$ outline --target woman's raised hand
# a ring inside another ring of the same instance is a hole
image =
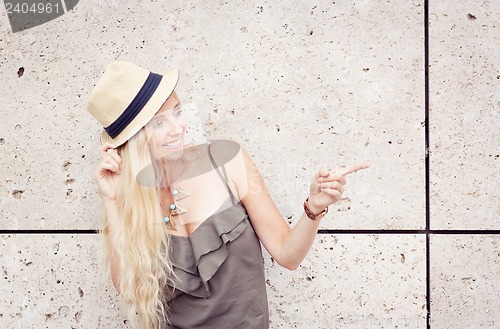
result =
[[[341,198],[346,183],[345,176],[356,171],[370,167],[370,163],[363,163],[335,169],[332,171],[322,169],[317,172],[312,181],[310,187],[310,191],[308,204],[314,213],[320,213],[325,208],[334,203],[338,202]]]
[[[121,174],[121,166],[122,160],[117,151],[110,142],[105,144],[98,148],[101,156],[101,160],[96,169],[93,176],[98,186],[100,194],[107,199],[114,200],[117,194],[118,180]]]

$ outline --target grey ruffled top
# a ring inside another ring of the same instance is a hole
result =
[[[229,193],[228,197],[216,213],[208,218],[188,237],[171,235],[173,270],[179,279],[175,281],[173,298],[169,302],[169,314],[170,324],[166,328],[250,329],[254,328],[263,329],[269,328],[268,304],[265,283],[264,269],[260,242],[249,221],[248,214],[241,201],[236,201],[227,183],[227,176],[223,166],[222,167],[226,181],[222,177],[209,151],[210,158]]]

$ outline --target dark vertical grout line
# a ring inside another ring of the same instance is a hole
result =
[[[431,300],[430,295],[431,291],[430,284],[430,153],[429,130],[429,4],[428,0],[424,0],[424,95],[425,117],[425,123],[424,127],[425,131],[425,185],[426,223],[425,227],[426,239],[426,294],[427,316],[427,329],[431,329]]]

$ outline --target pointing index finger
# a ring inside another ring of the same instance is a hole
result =
[[[339,170],[342,175],[346,175],[352,173],[353,173],[360,170],[365,169],[371,166],[371,164],[367,162],[363,163],[357,164],[347,166]]]

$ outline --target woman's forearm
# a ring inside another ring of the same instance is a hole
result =
[[[321,220],[313,220],[308,217],[304,211],[299,220],[290,231],[284,241],[281,249],[280,264],[290,270],[295,270],[300,264],[306,256],[314,242],[319,226]]]
[[[366,162],[345,167],[332,171],[324,169],[317,172],[311,184],[311,191],[308,198],[310,202],[313,196],[316,202],[309,204],[309,210],[314,214],[319,214],[323,209],[316,209],[322,205],[327,207],[340,200],[346,183],[345,176],[360,170],[368,168],[371,164]],[[309,251],[314,241],[319,225],[319,220],[311,220],[304,211],[300,219],[293,229],[284,233],[280,239],[281,245],[278,263],[287,268],[294,269],[298,267]]]

